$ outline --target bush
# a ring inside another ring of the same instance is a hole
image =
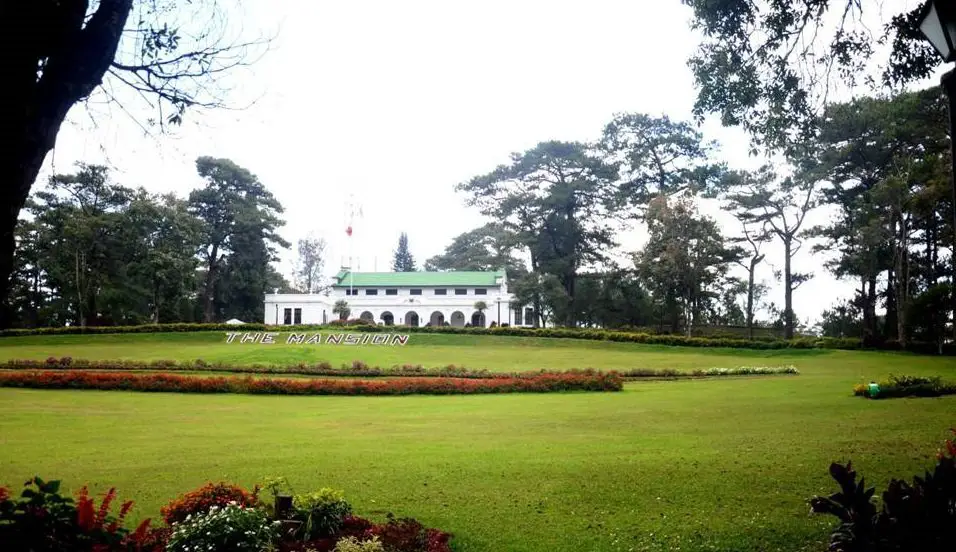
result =
[[[856,481],[856,473],[849,462],[845,465],[835,463],[830,466],[831,477],[839,484],[840,491],[828,497],[814,497],[810,502],[813,512],[833,515],[841,521],[831,534],[829,550],[833,552],[896,552],[906,550],[929,552],[952,551],[954,545],[952,529],[956,524],[956,443],[946,440],[946,450],[938,454],[937,463],[932,473],[927,472],[923,477],[914,477],[912,486],[905,481],[892,479],[883,494],[879,511],[873,503],[874,488],[866,489],[865,480]]]
[[[452,535],[433,529],[428,529],[416,520],[408,518],[396,519],[389,513],[387,523],[374,527],[369,533],[381,539],[386,551],[391,552],[395,551],[410,552],[451,552],[449,541]]]
[[[956,383],[946,382],[938,376],[928,377],[891,374],[888,379],[878,383],[878,391],[872,390],[870,385],[860,384],[854,386],[854,395],[874,399],[904,397],[936,397],[946,395],[956,394]]]
[[[267,394],[284,395],[388,395],[433,394],[442,395],[532,392],[537,393],[572,391],[620,391],[623,387],[623,381],[619,374],[588,371],[561,373],[539,373],[521,377],[506,377],[489,379],[449,378],[399,378],[375,381],[319,379],[280,379],[231,376],[224,377],[185,376],[168,374],[104,373],[78,371],[0,372],[0,387],[51,389],[88,389],[157,392]]]
[[[185,552],[193,550],[221,550],[258,552],[269,549],[275,544],[279,536],[278,528],[279,522],[272,522],[263,510],[234,504],[230,504],[224,507],[212,506],[208,512],[194,516],[188,516],[185,520],[174,525],[167,547],[167,552]]]
[[[357,538],[353,536],[342,539],[337,542],[333,552],[385,552],[385,549],[380,539],[376,537],[361,541]]]
[[[111,512],[116,496],[116,488],[111,488],[104,496],[99,505],[90,497],[86,487],[81,488],[76,502],[59,494],[60,481],[46,481],[35,477],[25,483],[23,490],[18,498],[11,498],[8,488],[0,487],[0,541],[6,550],[47,551],[103,551],[137,550],[148,552],[163,550],[163,539],[155,539],[157,531],[150,528],[150,520],[145,520],[132,532],[122,526],[132,506],[132,501],[124,502],[115,516]]]
[[[351,515],[352,511],[351,505],[345,500],[342,492],[327,488],[323,488],[318,491],[302,495],[294,495],[293,502],[295,512],[294,519],[302,522],[300,529],[300,537],[304,540],[312,540],[332,536],[340,529],[345,518]]]
[[[247,507],[253,507],[259,505],[258,494],[258,487],[251,492],[240,487],[223,482],[215,483],[210,482],[200,488],[186,493],[161,508],[161,514],[166,523],[171,525],[185,520],[190,516],[194,517],[205,513],[214,507],[221,508],[233,503]]]

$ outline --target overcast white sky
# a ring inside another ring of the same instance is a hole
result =
[[[187,114],[187,122],[171,136],[149,137],[122,112],[114,109],[93,124],[80,107],[73,110],[43,173],[72,171],[74,161],[106,163],[114,168],[114,179],[121,184],[184,195],[201,184],[193,165],[199,155],[226,157],[255,172],[286,208],[283,235],[291,242],[312,232],[329,241],[327,272],[334,273],[348,253],[344,207],[351,193],[363,206],[364,218],[356,222],[354,249],[362,270],[387,270],[400,231],[407,231],[412,252],[418,262],[441,252],[453,237],[485,222],[453,189],[456,184],[508,160],[508,155],[547,140],[594,140],[615,112],[636,111],[688,120],[696,93],[686,61],[696,47],[697,37],[688,27],[690,11],[677,0],[606,1],[346,2],[279,0],[245,0],[233,19],[252,32],[279,33],[271,51],[251,69],[234,75],[233,105],[255,104],[244,110]],[[802,252],[794,263],[817,274],[795,293],[795,309],[801,320],[813,319],[840,296],[851,294],[852,285],[837,282],[822,269],[822,256]],[[748,139],[743,133],[707,121],[704,135],[721,142],[721,158],[733,167],[750,169],[761,162],[748,157]],[[623,251],[635,250],[644,240],[640,227],[620,235]],[[782,267],[777,243],[768,248],[770,264]],[[289,276],[293,251],[285,252],[280,270]],[[772,265],[764,263],[761,278],[772,280]],[[737,228],[710,208],[731,234]],[[776,285],[770,299],[782,304],[782,291]],[[814,219],[824,222],[828,215],[821,211]]]

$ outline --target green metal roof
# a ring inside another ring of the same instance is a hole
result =
[[[332,287],[387,287],[392,286],[397,287],[420,286],[424,287],[455,286],[496,286],[496,279],[505,277],[505,271],[475,272],[462,271],[448,272],[357,272],[350,274],[348,270],[342,270],[336,276],[336,282]]]

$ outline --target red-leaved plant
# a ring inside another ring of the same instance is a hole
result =
[[[161,514],[168,525],[178,522],[182,522],[190,515],[195,515],[208,512],[212,506],[224,507],[232,502],[245,507],[253,507],[259,505],[258,493],[260,489],[257,485],[252,492],[246,490],[241,487],[223,482],[215,483],[211,482],[195,490],[188,492],[161,508]]]

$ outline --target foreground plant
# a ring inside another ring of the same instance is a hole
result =
[[[172,531],[166,550],[170,552],[213,551],[258,552],[273,548],[279,537],[278,522],[273,522],[263,510],[233,503],[224,507],[212,506],[208,512],[194,516],[190,515],[184,521],[173,524]]]
[[[833,552],[897,552],[909,550],[924,552],[948,552],[954,549],[953,529],[956,525],[956,443],[949,439],[938,456],[938,461],[932,473],[928,472],[922,477],[914,477],[912,485],[902,480],[892,479],[882,495],[882,505],[879,509],[871,502],[876,488],[866,488],[864,478],[858,480],[850,462],[845,465],[835,463],[830,466],[831,477],[840,485],[840,491],[828,497],[815,497],[810,500],[812,512],[834,515],[841,521],[831,534],[828,551]]]
[[[149,519],[145,520],[132,532],[122,525],[133,504],[131,500],[122,504],[117,515],[113,515],[112,506],[117,496],[115,487],[106,492],[98,505],[85,486],[79,491],[76,501],[59,493],[60,481],[45,481],[37,476],[26,482],[19,498],[12,498],[7,487],[0,487],[0,542],[5,550],[44,551],[93,551],[98,552],[134,550],[144,552],[161,551],[163,545],[161,531],[151,528]]]

